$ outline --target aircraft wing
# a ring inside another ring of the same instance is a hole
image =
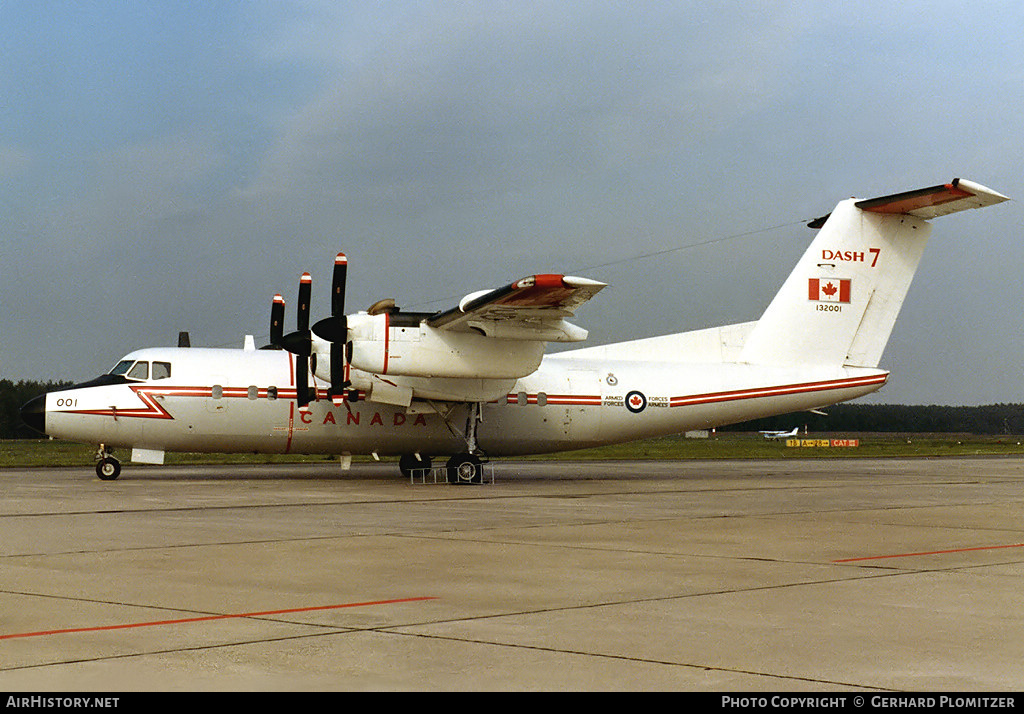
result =
[[[572,316],[579,307],[607,285],[581,277],[545,274],[527,277],[500,288],[472,293],[464,297],[457,307],[436,314],[426,320],[427,324],[440,330],[473,331],[499,338],[544,341],[580,341],[586,338],[586,331],[565,321],[565,317]]]
[[[856,208],[869,212],[891,214],[909,214],[920,218],[929,219],[965,210],[984,207],[1009,200],[1007,197],[979,184],[964,179],[956,178],[949,183],[856,202]],[[821,228],[828,217],[827,215],[812,221],[807,225],[812,228]]]

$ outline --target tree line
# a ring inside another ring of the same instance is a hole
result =
[[[33,398],[46,392],[71,386],[72,382],[48,382],[22,381],[15,382],[5,379],[0,379],[0,439],[27,438],[34,438],[42,436],[23,423],[20,416],[20,409],[27,402]]]
[[[890,404],[859,404],[854,402],[835,405],[821,409],[824,415],[808,412],[799,412],[732,425],[719,430],[745,431],[806,429],[810,432],[965,433],[983,435],[1024,434],[1024,404],[998,404],[979,406],[906,405]]]
[[[881,432],[1001,434],[1024,434],[1024,404],[998,404],[981,406],[897,405],[845,403],[823,408],[824,415],[807,412],[799,412],[751,421],[724,427],[718,431],[790,430],[794,427],[806,428],[810,432]],[[25,425],[20,418],[20,408],[32,398],[46,392],[70,386],[70,382],[11,381],[4,379],[0,381],[0,439],[32,438],[41,436]]]

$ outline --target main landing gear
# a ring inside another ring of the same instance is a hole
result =
[[[446,463],[448,482],[456,484],[482,483],[482,461],[480,457],[473,453],[455,454]]]
[[[446,463],[448,482],[457,484],[482,483],[483,479],[482,470],[482,461],[479,455],[477,440],[477,428],[482,419],[481,403],[470,403],[465,430],[466,452],[454,455]]]
[[[419,473],[423,473],[432,468],[432,463],[430,457],[417,454],[407,454],[400,457],[399,464],[399,468],[404,478],[410,478]]]
[[[121,463],[104,447],[106,446],[100,443],[96,456],[96,475],[102,480],[110,481],[118,478],[121,471]]]
[[[433,476],[436,482],[446,482],[450,484],[478,484],[483,482],[483,476],[482,469],[483,459],[476,454],[464,453],[450,457],[443,468],[434,469],[430,457],[417,454],[409,454],[401,456],[399,460],[399,468],[402,476],[415,482],[427,482]]]
[[[444,471],[444,479],[451,484],[478,484],[483,482],[483,459],[477,446],[477,426],[481,420],[481,404],[471,402],[463,438],[466,443],[466,451],[452,456],[447,460]],[[418,454],[408,454],[400,457],[399,466],[402,474],[407,478],[425,477],[432,471],[431,458]],[[449,425],[453,434],[457,431]]]

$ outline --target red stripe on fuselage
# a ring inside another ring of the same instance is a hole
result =
[[[888,374],[881,374],[863,377],[763,387],[671,397],[668,402],[671,407],[690,406],[710,403],[779,396],[858,387],[886,383]],[[546,399],[548,405],[586,405],[601,406],[603,397],[597,395],[559,395],[547,394]],[[519,400],[518,393],[509,393],[506,398],[506,404],[517,404]],[[537,404],[538,393],[526,394],[528,404]]]
[[[877,384],[884,384],[887,380],[887,374],[864,377],[784,385],[717,392],[696,395],[672,397],[669,402],[672,407],[768,397],[833,390],[866,386]]]
[[[672,407],[691,406],[741,400],[775,397],[806,393],[819,392],[884,384],[888,379],[888,373],[861,377],[724,391],[671,397],[668,405]],[[171,420],[175,418],[158,402],[157,397],[191,397],[212,398],[213,392],[212,387],[180,386],[132,385],[131,389],[143,404],[144,408],[113,408],[82,410],[57,410],[61,413],[107,416],[118,418],[138,418]],[[546,405],[555,406],[602,406],[603,397],[599,395],[545,394]],[[223,398],[248,398],[248,388],[238,387],[223,387]],[[280,389],[277,398],[295,400],[294,365],[291,373],[292,389]],[[518,404],[519,393],[509,393],[506,397],[506,404]],[[289,413],[289,447],[294,427],[294,410]],[[537,404],[541,393],[526,394],[528,404]],[[317,389],[317,398],[328,399],[329,391]],[[257,397],[267,398],[267,388],[260,388]]]

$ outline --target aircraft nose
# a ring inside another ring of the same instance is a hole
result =
[[[46,395],[44,394],[31,399],[21,408],[21,418],[27,425],[36,431],[45,434],[45,405]]]

